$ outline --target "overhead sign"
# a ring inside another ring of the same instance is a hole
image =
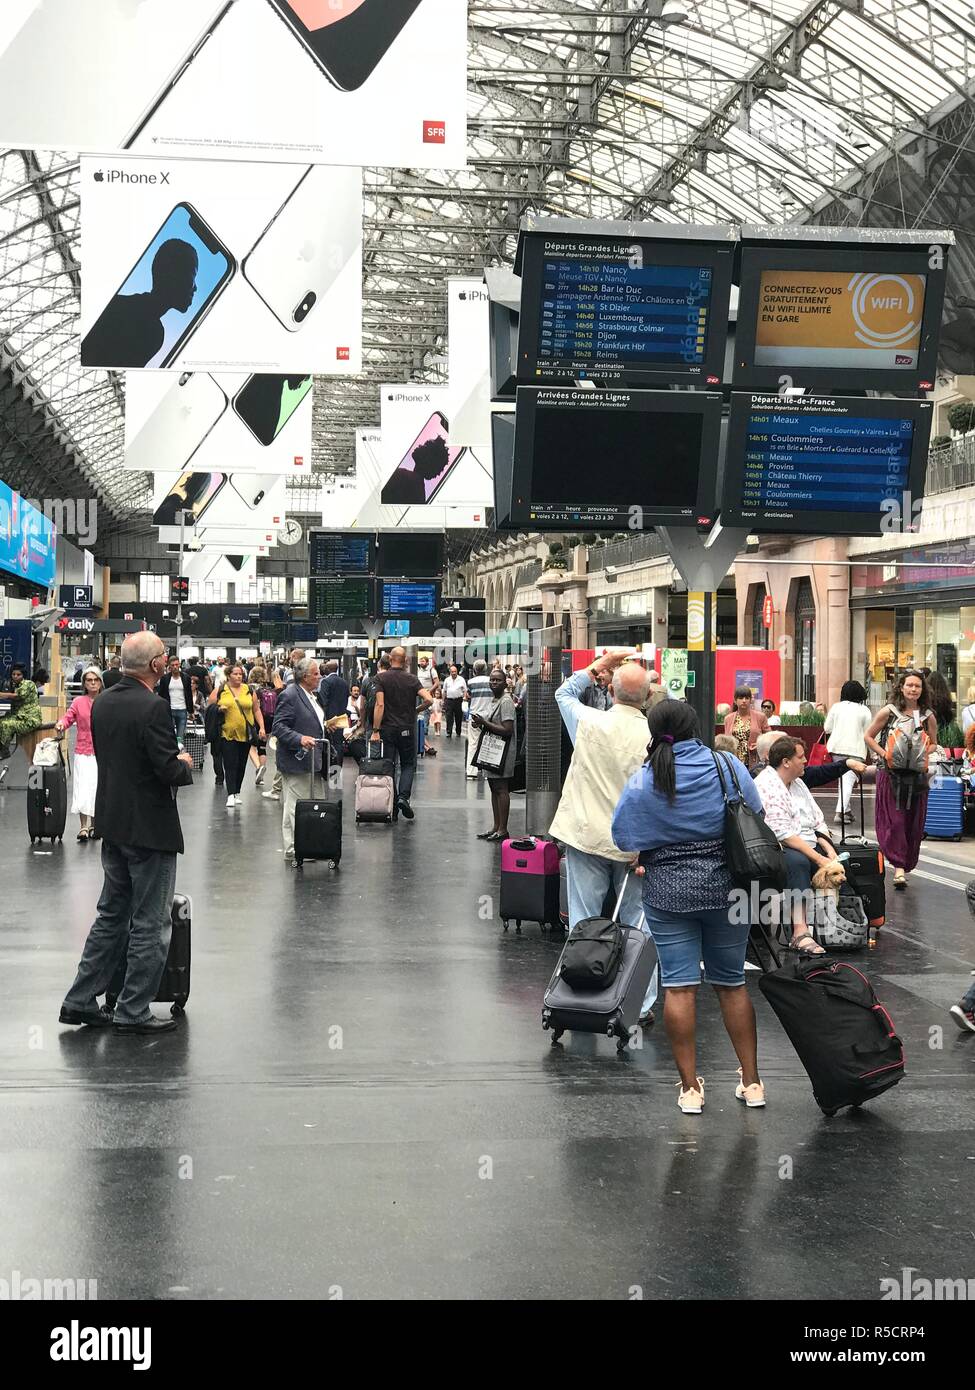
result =
[[[69,585],[65,584],[60,586],[59,595],[59,607],[67,609],[93,609],[93,588],[89,585]]]

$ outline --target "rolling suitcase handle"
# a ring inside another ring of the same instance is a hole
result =
[[[632,868],[628,866],[625,874],[620,892],[611,920],[618,925],[625,925],[618,922],[621,910],[623,901],[628,885]],[[645,923],[645,915],[641,908],[640,920],[633,929],[643,930]]]
[[[323,770],[325,774],[325,790],[328,791],[330,785],[332,749],[331,741],[325,737],[314,742],[322,744],[326,752],[325,762],[326,766]],[[310,780],[310,799],[315,800],[314,784],[315,780],[315,759],[313,754],[311,759]]]

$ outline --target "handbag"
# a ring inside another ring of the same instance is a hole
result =
[[[728,868],[736,886],[747,889],[756,881],[777,890],[785,889],[786,871],[784,854],[777,838],[762,816],[754,812],[744,801],[737,775],[729,759],[725,764],[738,795],[736,803],[730,800],[718,757],[712,752],[725,805],[724,845]]]
[[[808,767],[814,767],[821,766],[832,761],[832,757],[826,746],[826,735],[824,731],[810,750],[807,761]]]
[[[500,736],[481,729],[477,747],[471,761],[472,765],[499,776],[505,766],[511,734]],[[489,717],[489,722],[493,722],[500,709],[500,702],[497,702]]]

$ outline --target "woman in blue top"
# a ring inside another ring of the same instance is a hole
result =
[[[670,699],[657,704],[647,716],[651,740],[646,764],[631,778],[614,813],[612,837],[619,849],[637,852],[645,872],[643,899],[646,919],[657,948],[665,997],[664,1022],[682,1083],[678,1103],[684,1113],[699,1114],[704,1104],[704,1085],[696,1070],[695,1023],[697,989],[701,983],[700,961],[704,961],[704,978],[717,992],[724,1023],[741,1064],[736,1096],[750,1107],[765,1106],[765,1093],[757,1069],[756,1015],[744,986],[744,965],[749,929],[747,911],[734,914],[744,919],[737,925],[729,916],[734,887],[724,854],[724,802],[714,755],[700,740],[696,716],[688,704]],[[733,756],[719,753],[731,799],[738,799],[730,772],[734,769],[745,803],[761,814],[761,799],[745,767]]]

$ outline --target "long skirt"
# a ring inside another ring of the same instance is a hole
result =
[[[928,798],[928,791],[915,791],[909,807],[898,809],[893,784],[887,772],[881,767],[877,773],[876,796],[876,828],[879,845],[886,859],[893,867],[912,871],[918,863]]]
[[[71,808],[72,813],[90,817],[94,817],[95,801],[98,777],[96,756],[92,755],[76,754],[73,761],[73,790]]]

